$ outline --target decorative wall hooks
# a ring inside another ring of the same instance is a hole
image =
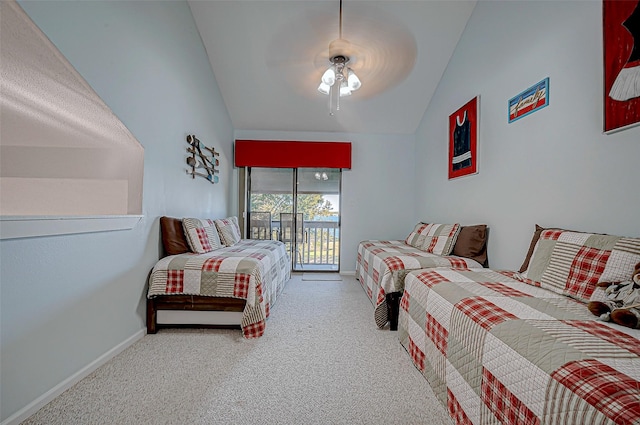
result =
[[[195,179],[195,176],[200,176],[205,178],[214,184],[219,182],[219,178],[216,174],[220,171],[214,167],[220,166],[218,158],[219,154],[214,148],[210,148],[206,146],[195,137],[195,135],[188,135],[186,139],[189,146],[186,151],[191,155],[185,160],[191,169],[185,171]],[[201,168],[205,172],[198,172]]]

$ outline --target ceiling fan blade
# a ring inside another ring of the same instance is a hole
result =
[[[362,88],[356,93],[358,98],[368,98],[386,91],[403,81],[412,72],[417,56],[417,45],[414,37],[404,24],[370,2],[353,2],[344,5],[343,38],[348,41],[339,53],[350,58],[348,65],[356,73],[362,83]],[[267,68],[271,70],[273,79],[284,79],[289,87],[293,86],[294,91],[309,97],[318,95],[310,88],[318,85],[322,74],[330,64],[329,44],[339,36],[338,11],[333,2],[314,2],[301,9],[297,16],[275,34],[268,50],[278,52],[266,58]]]

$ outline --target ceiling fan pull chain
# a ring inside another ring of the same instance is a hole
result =
[[[335,84],[329,88],[329,116],[334,116],[333,107],[333,101],[334,93],[335,89],[334,88]]]

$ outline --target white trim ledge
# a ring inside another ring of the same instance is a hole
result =
[[[89,233],[133,229],[144,216],[142,215],[106,215],[104,216],[0,216],[0,240],[74,234],[85,233]]]

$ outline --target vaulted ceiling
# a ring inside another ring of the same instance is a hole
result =
[[[190,6],[235,130],[309,131],[384,134],[413,134],[418,126],[477,1],[438,0],[342,0],[342,36],[351,43],[350,65],[362,81],[362,88],[352,95],[340,99],[340,110],[329,116],[329,97],[316,91],[322,75],[329,64],[329,43],[339,36],[340,0],[236,0],[232,1],[189,1]]]

